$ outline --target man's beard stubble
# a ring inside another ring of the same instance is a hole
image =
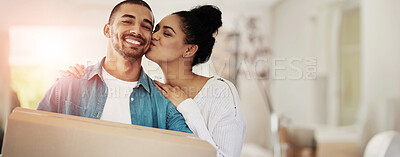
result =
[[[132,63],[136,62],[137,60],[141,59],[141,58],[147,51],[147,49],[146,48],[139,50],[141,49],[138,49],[130,47],[125,47],[125,46],[122,42],[124,41],[122,40],[121,39],[121,44],[118,44],[118,41],[117,43],[113,37],[112,39],[112,43],[114,50],[118,52],[124,59]],[[141,39],[145,42],[147,41],[142,38]]]
[[[117,52],[126,60],[132,63],[136,62],[136,61],[142,57],[145,53],[144,49],[143,49],[136,53],[130,53],[126,51],[123,50],[126,49],[130,49],[132,48],[127,48],[122,45],[122,47],[117,44],[114,44],[114,47]]]

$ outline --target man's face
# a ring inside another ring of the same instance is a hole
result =
[[[107,37],[111,39],[113,49],[119,53],[123,57],[128,60],[133,62],[142,57],[148,50],[150,46],[153,24],[154,23],[153,18],[152,12],[147,8],[143,6],[134,4],[124,4],[115,12],[114,19],[111,23],[106,25],[104,30]]]

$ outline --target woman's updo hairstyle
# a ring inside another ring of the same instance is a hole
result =
[[[222,26],[221,14],[223,13],[215,6],[211,5],[202,5],[204,6],[199,6],[189,11],[181,11],[173,13],[173,15],[177,15],[181,18],[182,24],[182,29],[186,36],[185,41],[186,44],[193,44],[198,45],[198,49],[195,55],[193,60],[192,67],[198,64],[204,63],[204,62],[208,61],[211,55],[212,51],[215,41],[214,34],[218,33],[218,29]]]

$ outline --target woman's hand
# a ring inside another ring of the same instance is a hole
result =
[[[189,98],[188,96],[180,87],[176,86],[174,87],[170,85],[166,84],[164,84],[155,80],[155,85],[156,87],[164,96],[165,97],[172,102],[175,107],[176,107],[182,102],[188,98]]]
[[[75,64],[74,68],[73,66],[69,66],[69,69],[67,71],[61,70],[59,70],[60,75],[66,77],[71,75],[71,74],[75,76],[75,77],[79,79],[80,77],[84,75],[85,66],[83,65]]]

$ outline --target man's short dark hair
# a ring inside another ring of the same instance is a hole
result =
[[[141,0],[125,0],[121,2],[115,6],[111,12],[108,23],[110,24],[113,23],[115,17],[114,16],[115,12],[118,11],[119,8],[124,4],[135,4],[143,6],[147,8],[151,11],[152,11],[150,7],[145,1]]]

